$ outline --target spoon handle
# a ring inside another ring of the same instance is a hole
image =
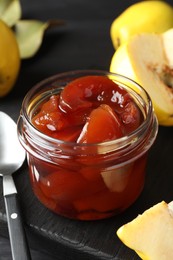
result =
[[[13,260],[29,260],[32,258],[31,257],[28,245],[26,238],[26,236],[22,222],[22,220],[19,208],[17,197],[17,193],[13,193],[11,194],[4,194],[5,204],[7,216],[8,227],[9,231],[10,241],[12,252],[12,256]],[[2,185],[5,185],[4,181]]]

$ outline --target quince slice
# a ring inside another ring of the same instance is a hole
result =
[[[117,232],[118,237],[120,238],[125,245],[132,249],[136,251],[136,252],[142,259],[147,260],[169,260],[173,259],[173,202],[167,204],[164,200],[145,211],[142,215],[138,215],[135,219],[119,228]]]
[[[137,34],[130,39],[127,43],[119,47],[113,56],[111,62],[110,67],[110,71],[124,75],[134,80],[138,83],[147,91],[150,96],[152,100],[155,111],[160,125],[164,125],[171,126],[173,125],[173,28],[161,34],[151,33],[145,33]]]

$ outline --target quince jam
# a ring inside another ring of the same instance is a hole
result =
[[[130,153],[131,145],[127,145],[126,150],[127,155],[124,155],[123,146],[115,151],[106,148],[107,144],[111,145],[111,142],[122,138],[128,136],[138,128],[144,121],[144,114],[135,100],[130,93],[124,88],[105,76],[85,76],[74,80],[67,84],[61,92],[53,94],[47,99],[40,103],[35,110],[32,117],[32,123],[35,128],[45,135],[51,137],[51,143],[55,140],[59,142],[55,151],[50,150],[48,159],[44,160],[44,155],[43,157],[30,154],[28,158],[30,169],[30,175],[33,188],[35,193],[41,202],[47,207],[53,211],[64,216],[76,219],[87,220],[107,218],[116,214],[122,211],[133,203],[141,192],[144,182],[146,158],[146,152],[140,153],[142,149],[139,144],[136,150]],[[67,153],[62,150],[67,148]]]
[[[79,143],[98,143],[112,140],[123,137],[138,128],[143,120],[143,116],[141,111],[127,91],[108,78],[103,76],[86,76],[77,79],[68,84],[59,95],[52,95],[49,100],[39,107],[39,112],[33,117],[32,122],[36,128],[45,134],[61,140]]]

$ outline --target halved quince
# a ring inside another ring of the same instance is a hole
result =
[[[117,232],[118,237],[120,238],[125,245],[132,249],[136,251],[136,252],[142,259],[147,260],[169,260],[173,259],[173,202],[168,204],[163,201],[145,211],[142,215],[138,215],[135,219],[119,228]]]
[[[110,71],[118,73],[126,76],[134,80],[142,86],[147,91],[150,96],[152,100],[157,117],[160,125],[166,125],[168,126],[173,125],[173,28],[162,34],[150,33],[144,33],[138,34],[132,37],[127,43],[120,46],[113,56],[111,62],[110,67]]]

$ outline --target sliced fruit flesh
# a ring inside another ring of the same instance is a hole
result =
[[[166,202],[162,201],[145,211],[142,215],[138,215],[135,219],[128,223],[118,229],[117,234],[122,241],[129,247],[137,252],[142,259],[163,260],[173,259],[173,252],[172,248],[173,240],[173,218],[172,213],[170,214],[171,210],[169,206]]]
[[[157,106],[161,107],[165,112],[166,110],[169,114],[173,114],[173,95],[172,85],[172,69],[168,63],[168,60],[165,54],[162,38],[156,34],[142,34],[140,35],[136,35],[129,43],[127,47],[128,53],[134,70],[137,78],[139,82],[148,92],[153,99],[153,103]],[[168,77],[166,81],[164,75],[169,74],[169,78]]]

